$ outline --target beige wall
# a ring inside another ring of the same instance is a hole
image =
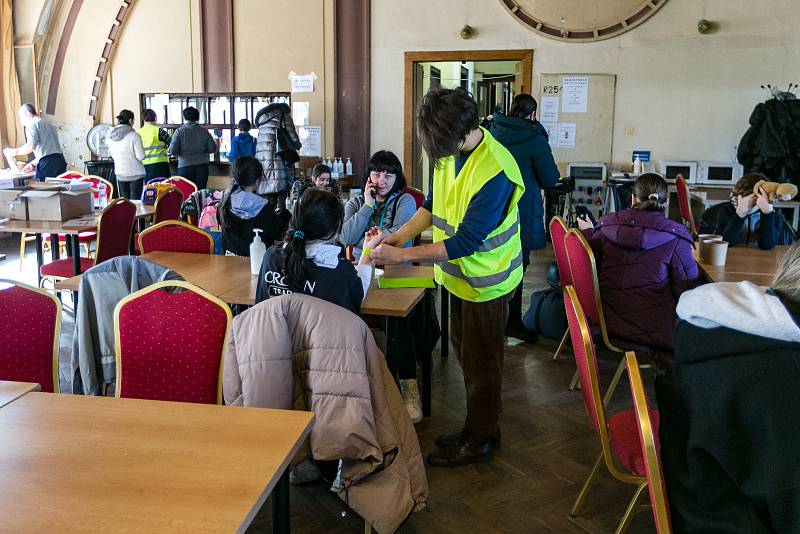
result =
[[[310,102],[311,124],[323,126],[323,151],[333,147],[333,107],[324,104],[333,101],[333,10],[331,0],[234,0],[234,24],[235,91],[290,91],[288,73],[292,70],[300,74],[314,72],[317,76],[314,93],[295,93],[293,100]],[[138,0],[132,7],[117,43],[106,79],[96,122],[112,123],[116,114],[125,107],[139,113],[139,92],[202,92],[202,73],[199,0]],[[84,140],[91,123],[88,114],[91,90],[101,52],[120,2],[108,0],[84,0],[67,51],[61,77],[55,115],[47,118],[58,125],[68,163],[82,169],[82,160],[90,156]],[[15,19],[26,22],[18,35],[32,34],[43,0],[15,2]]]
[[[800,10],[797,0],[671,0],[650,21],[618,38],[589,44],[563,43],[542,38],[513,19],[497,0],[404,0],[372,0],[372,118],[379,117],[385,127],[372,129],[371,148],[403,152],[403,73],[404,51],[429,50],[534,49],[533,64],[535,93],[540,73],[568,72],[610,73],[617,74],[616,107],[613,136],[613,161],[629,161],[632,149],[652,149],[654,159],[688,158],[730,160],[731,152],[745,130],[752,107],[767,96],[759,87],[763,82],[786,86],[789,81],[800,81]],[[697,20],[705,18],[719,23],[717,33],[705,36],[696,33]],[[465,23],[477,29],[477,36],[466,42],[457,35]],[[635,128],[633,135],[625,135],[625,127]]]

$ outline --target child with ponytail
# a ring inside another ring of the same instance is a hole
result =
[[[318,189],[308,189],[298,200],[283,244],[273,246],[267,250],[261,268],[257,285],[256,304],[268,298],[287,294],[302,293],[320,298],[341,306],[357,314],[371,282],[372,270],[369,254],[363,254],[358,265],[354,266],[341,255],[342,249],[337,243],[343,220],[343,207],[337,196],[329,191]],[[379,244],[383,236],[379,229],[371,228],[364,236],[365,247],[370,250]]]
[[[697,266],[692,254],[693,239],[685,226],[664,217],[669,198],[667,182],[659,175],[651,172],[640,176],[634,183],[631,208],[601,216],[595,229],[589,221],[579,219],[577,223],[592,247],[597,262],[601,297],[606,324],[613,342],[621,348],[648,353],[660,363],[668,363],[672,360],[676,304],[681,294],[695,285],[698,275]]]

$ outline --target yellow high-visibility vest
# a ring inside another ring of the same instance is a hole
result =
[[[519,168],[514,158],[508,150],[492,137],[488,130],[481,128],[484,138],[470,155],[459,174],[455,175],[455,158],[451,156],[440,160],[435,168],[433,178],[433,241],[438,242],[455,235],[472,199],[486,183],[502,171],[515,186],[507,214],[497,227],[489,234],[481,247],[472,255],[449,261],[437,262],[434,267],[436,281],[460,299],[475,302],[483,302],[495,299],[512,292],[521,281],[523,274],[518,203],[525,189]]]
[[[142,164],[147,165],[162,162],[168,162],[167,151],[167,146],[158,138],[159,127],[151,124],[146,124],[137,131],[142,139],[145,155]]]

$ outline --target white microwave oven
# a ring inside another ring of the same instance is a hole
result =
[[[660,173],[668,183],[675,183],[676,176],[681,174],[688,184],[695,184],[697,181],[698,163],[693,161],[667,160],[660,162]]]
[[[705,161],[699,162],[697,180],[697,184],[713,186],[719,186],[732,187],[741,177],[743,173],[743,168],[740,164],[733,162],[722,162]]]
[[[601,182],[605,181],[607,167],[605,163],[569,163],[567,166],[567,176],[577,180],[595,180]]]

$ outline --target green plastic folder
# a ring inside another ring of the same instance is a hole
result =
[[[434,288],[435,286],[434,280],[429,278],[399,278],[380,276],[377,278],[379,288],[385,289],[388,288]]]

